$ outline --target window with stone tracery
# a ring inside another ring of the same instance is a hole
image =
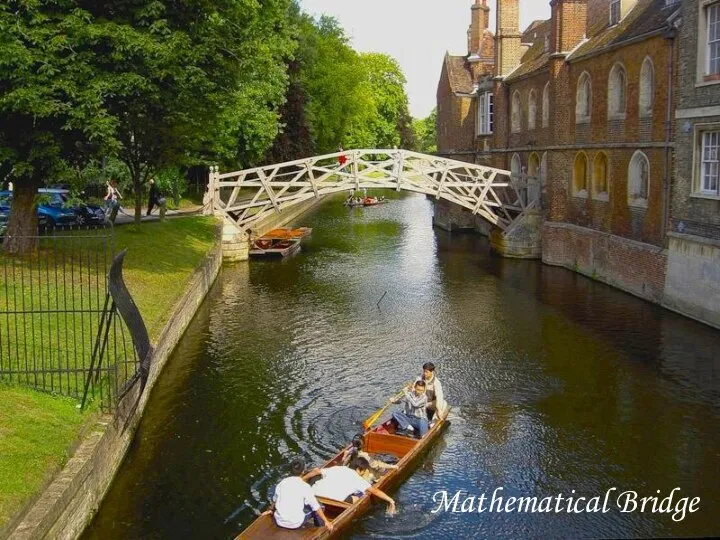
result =
[[[626,102],[627,88],[627,77],[625,69],[621,64],[615,64],[610,73],[608,87],[608,113],[610,118],[619,116],[624,117],[627,106]]]
[[[537,108],[537,95],[536,90],[532,89],[529,96],[528,107],[528,130],[533,130],[536,128]]]
[[[641,116],[648,116],[652,114],[652,110],[654,99],[654,67],[652,61],[649,57],[646,57],[642,65],[640,77],[639,107]]]
[[[647,207],[649,191],[649,181],[650,165],[647,157],[642,151],[637,151],[633,156],[630,162],[628,174],[628,204],[632,206],[638,206]]]
[[[591,79],[589,74],[585,71],[580,77],[578,81],[576,95],[576,123],[588,122],[590,120],[592,95],[591,94]]]
[[[519,132],[521,129],[521,104],[520,95],[519,91],[515,91],[512,98],[511,109],[511,132]]]
[[[547,83],[544,88],[543,93],[543,101],[542,108],[543,106],[542,115],[542,123],[543,127],[549,127],[550,111],[550,83]]]

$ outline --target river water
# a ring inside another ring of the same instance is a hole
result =
[[[432,204],[424,196],[406,195],[377,208],[348,210],[335,198],[298,223],[315,228],[300,254],[283,262],[254,262],[225,267],[155,388],[131,450],[85,538],[232,538],[256,517],[292,455],[301,454],[317,465],[350,439],[362,421],[429,361],[434,361],[453,410],[449,429],[395,494],[400,514],[389,518],[380,503],[348,533],[355,538],[575,538],[720,534],[720,333],[577,274],[533,261],[506,260],[490,254],[486,239],[473,234],[449,234],[432,228]],[[436,492],[489,498],[499,486],[504,497],[603,497],[613,487],[606,512],[521,512],[477,512],[437,512]],[[700,497],[699,510],[676,522],[669,513],[621,512],[616,501],[619,492],[634,491],[640,496],[667,495],[675,487],[673,510],[681,497]]]

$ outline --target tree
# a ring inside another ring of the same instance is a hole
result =
[[[282,100],[286,83],[285,58],[293,49],[283,22],[290,0],[271,0],[260,3],[236,0],[181,2],[167,2],[130,0],[98,3],[87,0],[83,3],[88,11],[87,39],[94,44],[96,63],[103,68],[99,75],[107,89],[104,105],[117,126],[118,157],[128,166],[133,182],[136,221],[140,220],[143,188],[153,171],[171,166],[187,165],[206,160],[237,164],[240,159],[259,159],[271,144],[277,132],[277,108]]]
[[[437,152],[437,140],[436,136],[437,126],[437,110],[433,109],[429,116],[423,119],[414,119],[412,126],[416,138],[418,151],[429,154]]]
[[[34,247],[33,236],[37,233],[36,199],[38,187],[67,171],[71,163],[81,161],[112,142],[115,125],[103,107],[103,89],[94,79],[93,52],[86,47],[75,31],[83,22],[83,15],[72,9],[51,8],[38,2],[8,1],[0,6],[0,161],[11,170],[14,192],[10,218],[3,248],[10,253],[21,253]]]

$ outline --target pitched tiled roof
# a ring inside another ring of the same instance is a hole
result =
[[[472,72],[469,64],[465,56],[453,56],[446,54],[445,60],[446,68],[451,89],[455,93],[459,93],[468,94],[473,92],[473,87]]]
[[[608,46],[618,44],[663,28],[668,18],[679,9],[679,4],[667,8],[665,0],[638,0],[636,6],[616,25],[610,28],[608,20],[602,20],[592,27],[589,32],[590,38],[573,52],[570,59],[575,60]]]
[[[552,25],[550,19],[545,21],[535,22],[531,24],[532,30],[532,36],[535,36],[534,42],[531,40],[527,41],[533,43],[523,56],[521,65],[514,71],[506,77],[506,80],[513,80],[533,72],[542,68],[548,63],[549,55],[545,50],[545,37],[550,35],[552,30]],[[524,33],[529,36],[529,29]]]

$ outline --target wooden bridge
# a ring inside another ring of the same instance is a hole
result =
[[[506,234],[510,234],[527,212],[539,204],[537,195],[529,198],[527,186],[522,179],[511,178],[509,171],[403,150],[384,150],[370,149],[347,151],[228,173],[220,173],[217,167],[211,167],[210,181],[205,203],[208,210],[223,217],[226,223],[232,223],[240,233],[250,234],[254,225],[274,214],[281,213],[302,202],[336,193],[379,188],[417,192],[458,205],[485,219]]]

